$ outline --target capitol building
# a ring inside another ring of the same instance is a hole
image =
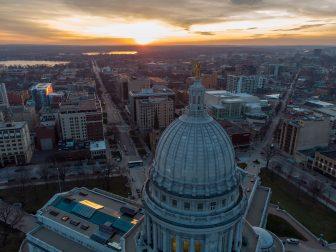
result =
[[[156,155],[149,171],[149,176],[143,187],[142,203],[118,196],[100,189],[74,188],[69,191],[55,194],[36,214],[36,227],[28,232],[19,249],[23,252],[53,252],[57,251],[72,252],[238,252],[284,252],[284,247],[279,238],[265,229],[271,192],[269,188],[261,186],[259,177],[238,168],[235,161],[235,153],[230,139],[225,131],[207,112],[204,101],[205,88],[201,84],[200,77],[189,89],[190,101],[185,113],[172,123],[163,133],[157,146]]]
[[[189,104],[185,113],[172,123],[163,133],[159,141],[154,160],[149,172],[149,177],[143,188],[143,206],[145,210],[145,216],[137,242],[137,252],[192,252],[269,251],[284,251],[281,241],[272,233],[264,229],[267,221],[268,206],[271,193],[270,189],[261,186],[259,178],[243,171],[237,167],[235,160],[235,153],[230,138],[222,127],[207,112],[204,101],[205,89],[201,83],[200,78],[196,78],[195,82],[189,89]]]

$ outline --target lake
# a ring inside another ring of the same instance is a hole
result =
[[[123,50],[125,51],[117,51],[101,52],[88,52],[82,54],[84,55],[92,56],[101,55],[134,55],[138,53],[137,51]]]
[[[0,59],[0,65],[7,66],[15,66],[13,65],[20,66],[27,66],[44,65],[49,66],[51,67],[57,65],[63,64],[67,64],[70,62],[60,61],[52,61],[34,60],[15,60],[1,61]]]

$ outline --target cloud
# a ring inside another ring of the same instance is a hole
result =
[[[198,31],[194,32],[195,34],[207,36],[212,36],[217,35],[213,32],[201,31]]]
[[[274,30],[280,26],[269,27],[268,31],[298,31],[321,26],[328,23],[336,22],[336,4],[335,0],[290,0],[164,0],[57,0],[49,1],[41,0],[0,0],[0,34],[9,34],[13,37],[18,36],[28,37],[48,41],[72,40],[76,41],[80,39],[80,34],[66,31],[60,27],[56,28],[50,25],[56,18],[60,23],[64,19],[74,16],[78,16],[83,19],[94,17],[104,18],[112,23],[121,22],[128,23],[154,20],[189,32],[191,36],[198,35],[211,36],[213,40],[220,34],[229,30],[208,30],[200,28],[193,32],[193,26],[198,25],[244,21],[242,26],[233,26],[232,30],[243,32],[249,30],[248,34],[267,31],[260,31],[258,23],[251,22],[264,20],[270,24],[278,17],[293,21],[297,18],[306,19],[305,23],[284,24],[284,28]],[[114,38],[119,42],[124,38]],[[1,36],[0,42],[5,39]],[[331,28],[330,25],[323,28]],[[93,41],[91,37],[87,41]],[[319,24],[310,23],[314,21]]]
[[[262,2],[262,0],[230,0],[233,4],[237,4],[240,5],[244,4],[247,5],[251,5],[256,4]]]
[[[303,25],[298,27],[287,29],[276,29],[272,31],[299,31],[308,29],[312,28],[319,27],[326,25],[327,24],[322,24],[323,23],[319,24],[315,24],[307,25]]]

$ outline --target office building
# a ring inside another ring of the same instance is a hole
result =
[[[291,155],[295,156],[297,151],[315,148],[316,147],[324,147],[328,146],[330,137],[331,124],[329,118],[325,118],[320,116],[309,115],[311,116],[302,116],[295,118],[285,118],[280,122],[278,131],[276,139],[279,149]]]
[[[240,119],[244,117],[245,113],[249,112],[252,113],[257,113],[261,112],[260,98],[249,94],[243,93],[236,93],[236,94],[223,90],[216,90],[214,91],[206,91],[205,98],[205,103],[207,107],[211,112],[212,116],[217,120],[225,120]]]
[[[90,190],[86,188],[75,188],[70,191],[54,195],[36,214],[39,225],[27,234],[24,243],[27,243],[30,252],[44,251],[51,252],[59,251],[70,252],[105,252],[110,251],[131,252],[135,252],[135,238],[140,228],[143,218],[143,214],[141,210],[141,206],[134,202],[116,195],[97,189]]]
[[[48,95],[49,94],[53,92],[53,87],[51,83],[39,83],[35,85],[30,89],[31,91],[32,98],[35,104],[35,107],[36,111],[39,111],[42,107],[47,106],[49,106],[49,102]]]
[[[31,160],[33,153],[33,143],[32,143],[28,126],[26,122],[0,122],[0,162],[2,167],[8,164],[12,164],[21,165],[28,164]]]
[[[0,83],[0,107],[9,107],[9,102],[7,94],[6,85],[4,83]]]
[[[95,99],[81,100],[79,99],[77,100],[74,99],[60,105],[59,116],[62,138],[64,140],[70,140],[70,139],[83,141],[90,140],[100,140],[104,139],[103,130],[102,108],[99,100]]]

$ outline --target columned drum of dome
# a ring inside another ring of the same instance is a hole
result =
[[[137,243],[137,251],[190,252],[216,252],[239,251],[241,247],[243,218],[247,204],[247,200],[240,183],[240,174],[236,167],[234,150],[230,139],[223,128],[207,113],[204,103],[204,97],[205,89],[197,79],[189,90],[189,104],[186,113],[173,122],[163,133],[157,146],[156,155],[151,168],[150,174],[143,191],[143,203],[146,211],[144,224]]]

